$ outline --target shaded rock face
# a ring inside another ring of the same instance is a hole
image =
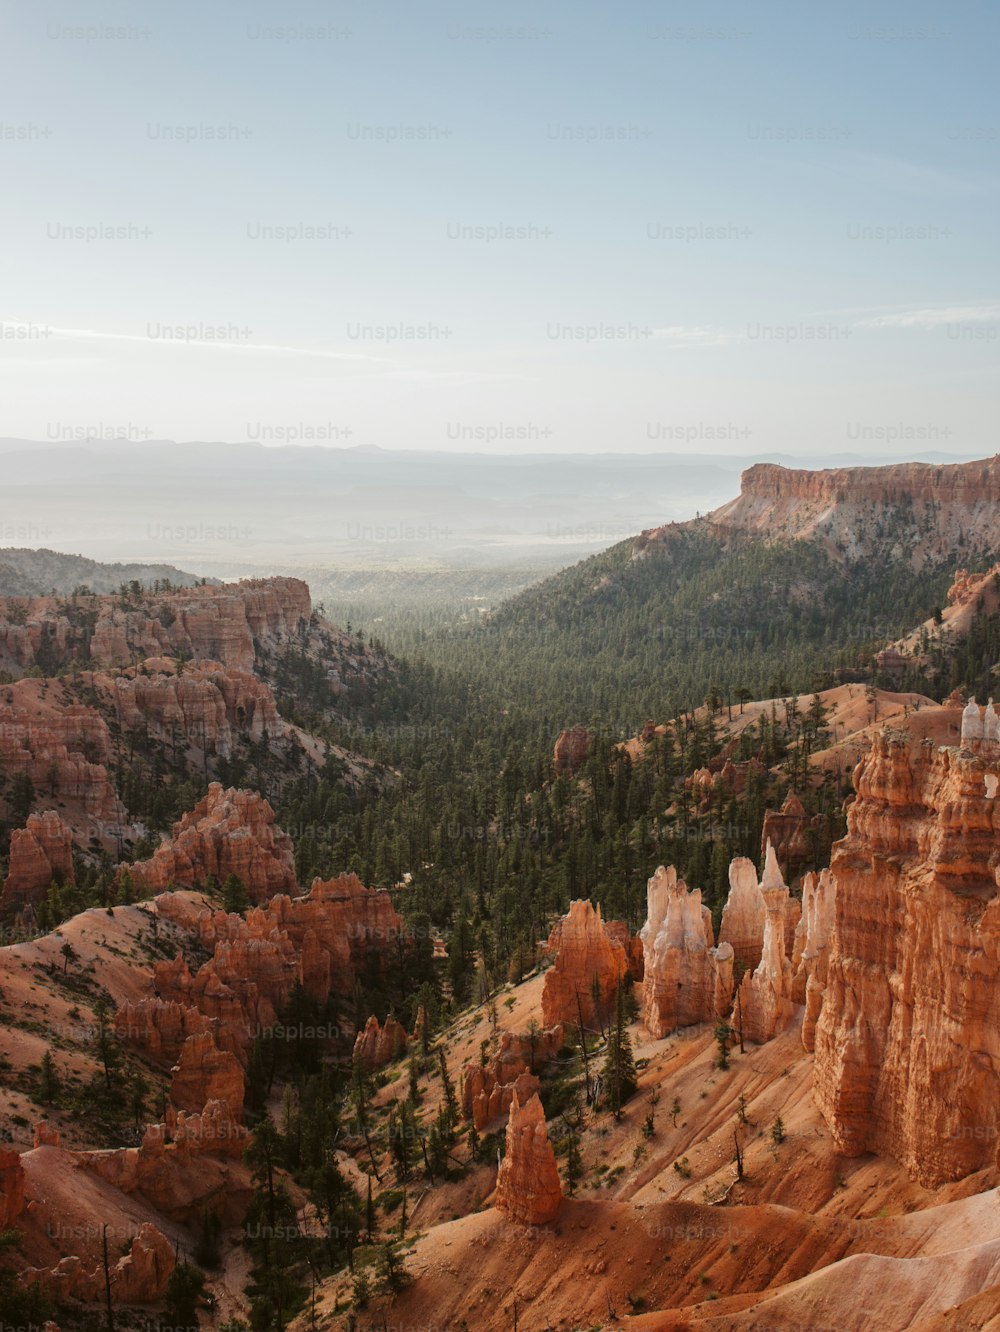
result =
[[[763,856],[769,843],[773,846],[776,857],[790,881],[794,880],[813,858],[812,823],[801,802],[793,792],[789,791],[779,811],[766,810],[762,831],[761,852]]]
[[[885,466],[818,470],[790,469],[771,463],[756,464],[742,473],[740,496],[707,516],[706,523],[724,535],[727,531],[764,534],[770,540],[814,538],[824,541],[836,558],[863,559],[885,542],[879,521],[888,518],[900,547],[910,551],[914,568],[938,562],[958,550],[985,555],[995,551],[996,504],[1000,501],[1000,457],[949,465],[906,463]],[[925,516],[929,511],[934,517],[929,531]]]
[[[825,988],[815,1029],[815,1096],[839,1150],[853,1156],[869,1150],[895,1158],[923,1185],[932,1186],[994,1164],[1000,1131],[1000,931],[1000,817],[996,797],[986,795],[987,777],[998,776],[997,761],[953,749],[935,750],[928,742],[912,749],[905,737],[883,732],[854,772],[857,798],[848,811],[848,836],[834,846],[831,869],[835,884],[832,904],[823,903],[832,916]]]
[[[130,1251],[109,1268],[109,1276],[113,1302],[119,1305],[157,1303],[163,1296],[176,1263],[173,1246],[153,1224],[148,1222],[141,1225],[131,1244]],[[22,1285],[43,1285],[57,1302],[70,1299],[86,1303],[97,1303],[105,1298],[105,1275],[102,1263],[92,1270],[86,1269],[79,1257],[69,1256],[61,1260],[55,1267],[47,1269],[28,1268],[21,1276]]]
[[[792,999],[797,1003],[805,1005],[802,1030],[802,1038],[805,1049],[811,1051],[815,1048],[815,1029],[828,976],[830,938],[833,927],[836,883],[828,868],[817,873],[808,873],[803,880],[802,914],[794,935]]]
[[[579,772],[588,758],[593,737],[590,731],[582,725],[577,725],[560,733],[555,743],[553,754],[553,763],[557,775],[574,776]]]
[[[119,867],[120,875],[126,868],[138,890],[147,895],[175,886],[192,888],[204,884],[211,876],[222,882],[230,874],[238,874],[252,900],[261,901],[283,892],[294,892],[296,887],[293,844],[290,837],[277,826],[271,805],[256,792],[222,788],[220,783],[212,783],[205,797],[174,826],[170,840],[161,845],[150,859]]]
[[[29,815],[25,828],[14,830],[11,835],[9,869],[4,885],[0,905],[16,907],[35,904],[43,899],[53,881],[61,885],[75,883],[72,856],[72,831],[55,811],[50,810],[43,813]]]
[[[542,1104],[536,1093],[522,1106],[515,1091],[512,1099],[506,1133],[505,1155],[498,1171],[495,1206],[510,1219],[524,1225],[544,1225],[554,1220],[560,1208],[562,1192],[554,1151],[548,1137]]]
[[[181,1110],[200,1112],[209,1101],[225,1102],[233,1121],[242,1119],[244,1099],[244,1077],[242,1067],[233,1053],[218,1049],[213,1032],[202,1032],[187,1038],[183,1044],[177,1065],[173,1068],[170,1095],[173,1105]]]
[[[106,725],[95,711],[75,705],[48,712],[42,721],[19,699],[28,692],[15,685],[5,692],[10,702],[0,704],[0,764],[9,783],[19,776],[27,776],[36,791],[50,793],[50,798],[72,808],[79,819],[93,830],[100,832],[107,826],[118,829],[128,828],[127,815],[112,786],[106,766],[110,752],[110,741]],[[36,681],[23,681],[21,685],[34,685]],[[7,808],[0,797],[0,807]]]
[[[358,1033],[352,1057],[367,1071],[372,1072],[384,1067],[405,1054],[408,1044],[408,1038],[405,1028],[392,1016],[388,1017],[384,1026],[380,1025],[376,1016],[372,1015],[368,1019],[363,1030]]]
[[[211,1031],[212,1024],[209,1018],[193,1007],[159,998],[148,998],[135,1003],[124,1003],[117,1011],[115,1017],[115,1034],[119,1040],[143,1050],[155,1063],[173,1065],[179,1059],[182,1048],[189,1036]]]
[[[235,670],[252,671],[259,646],[271,650],[298,640],[310,623],[311,601],[307,584],[291,577],[245,580],[219,587],[198,586],[160,594],[150,594],[130,605],[113,595],[82,595],[69,600],[52,597],[0,598],[0,668],[16,674],[39,664],[47,675],[70,661],[99,663],[111,667],[127,666],[138,659],[184,654],[190,659],[210,659]]]
[[[231,1051],[244,1067],[255,1036],[275,1028],[297,982],[316,1000],[324,1004],[332,995],[350,996],[360,975],[379,975],[395,965],[410,941],[402,918],[395,912],[388,892],[367,889],[354,874],[327,881],[316,879],[308,894],[293,898],[281,894],[243,916],[205,909],[192,911],[191,903],[179,894],[161,894],[156,900],[157,913],[195,934],[213,956],[193,974],[183,956],[153,964],[156,998],[120,1009],[115,1021],[136,1045],[162,1061],[179,1052],[183,1038],[211,1029],[220,1049]],[[338,1028],[326,1033],[333,1042],[341,1038]],[[383,1037],[383,1052],[394,1039]]]
[[[461,1101],[464,1114],[471,1120],[478,1132],[491,1129],[508,1114],[515,1095],[521,1105],[525,1105],[532,1095],[541,1089],[537,1072],[552,1059],[563,1045],[564,1033],[561,1024],[537,1034],[534,1040],[528,1033],[516,1034],[506,1031],[501,1034],[499,1049],[484,1065],[477,1061],[465,1064],[462,1076]]]
[[[672,866],[666,869],[661,865],[647,883],[647,919],[640,933],[645,955],[642,994],[642,1016],[645,1027],[656,1037],[663,1037],[676,1028],[715,1020],[727,1010],[732,996],[734,951],[728,942],[714,948],[711,913],[702,903],[700,890],[687,888]]]
[[[200,1216],[206,1207],[225,1206],[238,1213],[248,1200],[245,1171],[239,1164],[248,1141],[248,1131],[232,1117],[228,1102],[209,1102],[198,1115],[169,1110],[165,1122],[147,1126],[140,1147],[66,1154],[79,1167],[92,1172],[125,1194],[141,1193],[156,1209],[172,1219],[184,1221]]]
[[[581,1012],[584,1026],[595,1028],[604,1022],[613,1009],[617,988],[630,969],[628,954],[619,939],[612,937],[602,922],[600,905],[595,909],[590,901],[578,900],[571,903],[568,914],[557,923],[549,939],[548,948],[555,951],[555,962],[545,976],[542,998],[543,1023],[547,1028],[562,1023],[577,1025]]]
[[[25,1207],[25,1175],[18,1151],[12,1148],[0,1148],[0,1229],[6,1229],[12,1226]]]
[[[210,660],[187,664],[181,673],[175,662],[167,657],[147,660],[138,670],[112,676],[91,672],[82,673],[82,682],[97,691],[124,731],[137,731],[175,749],[181,741],[189,749],[229,758],[239,737],[258,742],[266,732],[273,741],[290,730],[278,714],[276,702],[269,687],[247,671],[228,667]]]

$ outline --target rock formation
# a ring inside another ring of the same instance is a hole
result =
[[[209,1102],[199,1115],[169,1110],[164,1123],[147,1126],[140,1147],[65,1153],[78,1168],[92,1172],[126,1195],[141,1193],[152,1206],[171,1219],[186,1221],[200,1216],[207,1207],[224,1207],[238,1215],[248,1200],[246,1173],[240,1162],[248,1140],[248,1131],[232,1117],[228,1102]]]
[[[557,776],[576,776],[588,758],[593,737],[590,731],[584,726],[579,724],[560,733],[555,743],[553,754],[553,763]]]
[[[384,1026],[380,1026],[377,1016],[372,1015],[368,1019],[363,1030],[358,1032],[354,1046],[353,1057],[368,1072],[376,1071],[404,1055],[408,1044],[406,1029],[392,1016],[388,1017]]]
[[[0,764],[9,785],[16,777],[28,777],[36,791],[50,793],[46,798],[57,801],[66,819],[82,824],[90,832],[114,834],[129,830],[127,816],[111,784],[105,762],[110,746],[106,727],[95,711],[75,705],[40,710],[32,701],[44,681],[29,680],[0,691]]]
[[[154,1304],[162,1298],[176,1263],[174,1247],[152,1223],[146,1222],[141,1225],[131,1244],[130,1251],[111,1266],[109,1272],[112,1299],[115,1305]],[[103,1302],[105,1295],[105,1277],[103,1263],[89,1271],[77,1255],[64,1257],[55,1267],[47,1269],[28,1268],[21,1276],[22,1286],[41,1285],[60,1303],[68,1299],[89,1303]]]
[[[805,1005],[802,1029],[803,1046],[812,1052],[815,1044],[815,1029],[828,976],[829,947],[834,917],[835,880],[828,868],[817,873],[808,873],[803,880],[802,914],[794,935],[792,999],[797,1003]]]
[[[463,1069],[461,1099],[464,1114],[471,1119],[477,1131],[485,1131],[492,1128],[507,1115],[515,1095],[521,1105],[525,1105],[532,1095],[540,1090],[540,1081],[536,1072],[549,1062],[563,1045],[564,1033],[561,1024],[533,1036],[529,1033],[516,1034],[506,1031],[501,1034],[498,1051],[484,1064],[478,1061],[467,1063]]]
[[[18,907],[39,902],[44,898],[52,882],[62,885],[75,883],[72,856],[72,831],[54,810],[29,815],[25,827],[11,832],[9,869],[0,898],[0,907]]]
[[[991,697],[982,715],[974,698],[970,698],[962,714],[960,738],[962,746],[976,752],[995,753],[1000,734],[1000,722]]]
[[[171,1102],[180,1110],[200,1113],[207,1103],[214,1101],[225,1103],[233,1120],[238,1121],[242,1118],[244,1098],[244,1076],[239,1061],[230,1051],[218,1049],[212,1032],[203,1032],[187,1038],[182,1047],[178,1063],[173,1069],[170,1091]]]
[[[768,843],[760,891],[765,907],[765,913],[760,962],[753,971],[744,975],[739,992],[739,1016],[744,1037],[759,1045],[769,1040],[792,1022],[795,1010],[792,994],[793,967],[789,957],[791,939],[786,939],[786,929],[789,918],[789,891],[782,878],[772,845]]]
[[[728,943],[732,948],[735,961],[744,973],[755,969],[761,958],[766,907],[758,882],[756,866],[748,857],[737,857],[731,861],[728,873],[730,888],[722,913],[719,932],[720,943]]]
[[[702,905],[700,890],[689,890],[672,865],[667,870],[661,865],[647,883],[647,919],[640,933],[645,955],[642,1007],[643,1024],[658,1038],[679,1027],[702,1022],[713,1022],[727,1010],[732,995],[734,951],[728,942],[713,948],[713,931],[710,910]]]
[[[0,1230],[5,1230],[13,1226],[25,1207],[25,1175],[18,1150],[10,1148],[0,1148]]]
[[[1000,1127],[1000,1058],[995,1035],[1000,1026],[1000,816],[996,798],[986,795],[986,777],[998,775],[997,759],[924,744],[911,749],[906,737],[883,732],[854,772],[856,799],[848,811],[848,836],[834,846],[831,869],[835,884],[827,980],[815,1032],[815,1095],[839,1150],[853,1156],[869,1150],[894,1157],[923,1185],[932,1186],[994,1164]]]
[[[549,949],[555,949],[555,962],[546,974],[542,996],[543,1024],[548,1028],[560,1023],[577,1025],[581,1011],[584,1025],[594,1029],[605,1021],[613,1009],[617,989],[629,969],[629,958],[620,941],[610,936],[602,921],[600,905],[595,909],[590,901],[578,900],[571,903],[568,914],[558,922],[549,941]],[[595,1008],[595,986],[597,991],[597,1004]]]
[[[275,1030],[297,982],[321,1005],[334,995],[350,996],[358,976],[378,975],[397,964],[409,946],[409,935],[387,892],[367,889],[354,874],[327,881],[316,879],[309,893],[298,897],[278,896],[242,915],[194,908],[183,894],[165,893],[156,898],[157,914],[194,933],[213,956],[193,973],[183,955],[153,964],[155,997],[122,1007],[116,1017],[116,1026],[130,1042],[161,1062],[178,1056],[183,1040],[209,1030],[220,1049],[231,1052],[245,1066],[254,1037]],[[382,1054],[400,1038],[388,1023],[390,1035],[383,1037]],[[341,1042],[340,1029],[332,1025],[326,1036],[333,1042]]]
[[[126,869],[140,893],[147,896],[174,886],[190,888],[203,885],[212,876],[221,883],[231,873],[239,876],[252,900],[263,901],[278,893],[294,892],[296,885],[292,840],[276,825],[272,806],[256,792],[224,788],[218,783],[212,783],[205,797],[174,826],[170,840],[162,844],[150,859],[119,867],[119,875]]]
[[[495,1201],[496,1207],[512,1220],[530,1226],[544,1225],[554,1220],[560,1208],[562,1192],[555,1155],[547,1134],[543,1107],[536,1093],[522,1106],[516,1093],[512,1099],[506,1133],[505,1154],[498,1172]]]
[[[230,757],[238,738],[259,742],[266,732],[272,742],[288,734],[289,728],[279,715],[271,688],[247,671],[225,666],[210,659],[188,664],[181,671],[174,659],[156,656],[137,667],[112,676],[92,671],[81,673],[81,683],[96,692],[123,732],[137,732],[168,746],[175,754],[179,746],[222,757]]]
[[[152,1061],[169,1067],[177,1062],[184,1044],[188,1037],[213,1030],[211,1020],[195,1007],[158,998],[148,998],[134,1003],[126,1002],[117,1011],[115,1017],[115,1035],[122,1043],[133,1045],[142,1050]]]
[[[765,854],[769,842],[773,847],[778,861],[790,881],[794,881],[805,867],[811,862],[814,853],[811,822],[801,802],[793,792],[788,791],[780,811],[766,810],[763,825],[761,843],[761,856]]]
[[[41,1147],[59,1147],[61,1139],[59,1130],[50,1125],[46,1119],[35,1122],[33,1129],[33,1148],[37,1150]]]

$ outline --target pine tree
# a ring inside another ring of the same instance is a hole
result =
[[[41,1061],[39,1081],[39,1096],[43,1104],[50,1105],[55,1101],[59,1094],[61,1087],[61,1080],[51,1050],[46,1050]]]
[[[609,1034],[608,1051],[602,1071],[602,1078],[607,1103],[616,1120],[620,1120],[622,1106],[634,1093],[637,1087],[637,1077],[631,1043],[625,1023],[624,989],[621,985],[617,988],[615,1022]]]

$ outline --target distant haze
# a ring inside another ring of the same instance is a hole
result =
[[[892,461],[896,455],[873,451],[801,458],[773,453],[750,457],[708,453],[648,455],[531,455],[425,453],[358,448],[267,448],[255,445],[100,442],[63,445],[0,439],[0,546],[40,547],[107,560],[165,562],[205,574],[274,571],[327,565],[342,568],[483,568],[524,565],[538,571],[563,566],[648,528],[712,509],[737,495],[741,470],[752,461],[777,461],[789,466],[842,466]],[[959,455],[915,450],[907,456],[932,461],[958,461]]]

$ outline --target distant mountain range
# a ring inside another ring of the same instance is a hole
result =
[[[652,454],[487,454],[339,448],[91,439],[67,444],[0,439],[4,505],[0,506],[0,545],[86,552],[103,560],[182,564],[224,577],[326,566],[342,569],[480,569],[524,565],[530,577],[568,565],[644,529],[692,517],[721,505],[736,491],[739,474],[753,458],[699,451]],[[757,457],[775,463],[844,466],[881,459],[846,455],[794,459],[774,454]]]

